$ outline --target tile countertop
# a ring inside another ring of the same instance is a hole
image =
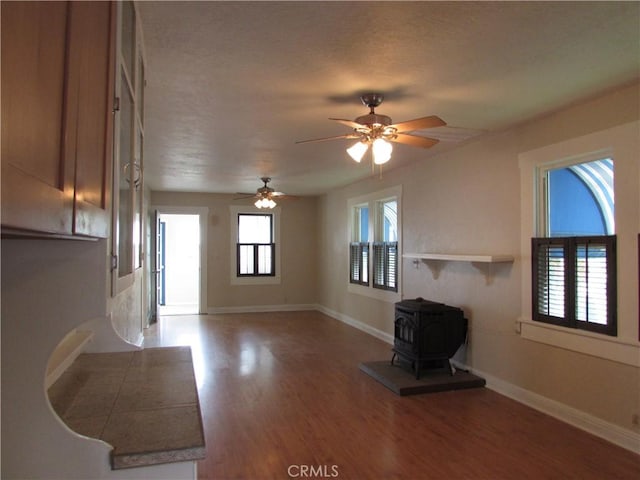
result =
[[[205,455],[203,427],[190,347],[149,348],[133,352],[81,354],[74,362],[48,390],[49,398],[54,410],[70,428],[79,434],[103,440],[113,446],[111,454],[112,469],[117,469],[202,459]]]

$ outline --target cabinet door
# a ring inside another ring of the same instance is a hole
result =
[[[74,120],[66,115],[65,80],[67,26],[67,10],[69,5],[65,2],[1,2],[1,78],[2,104],[1,108],[2,218],[3,227],[26,229],[68,235],[72,230],[73,187],[73,160],[66,146],[75,144],[75,130],[68,127]]]
[[[75,201],[73,233],[95,237],[107,237],[109,233],[110,218],[112,155],[114,79],[115,63],[115,5],[110,2],[72,2],[70,9],[70,53],[69,84],[73,85],[74,105],[77,117],[75,156]]]

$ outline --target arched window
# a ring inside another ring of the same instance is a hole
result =
[[[532,239],[533,276],[532,280],[533,318],[538,321],[613,335],[617,333],[616,322],[616,246],[614,212],[614,164],[611,158],[559,165],[555,164],[540,168],[540,176],[539,237]]]
[[[548,187],[548,209],[547,236],[551,237],[585,235],[613,235],[615,231],[614,213],[613,166],[613,160],[609,158],[552,169],[546,171],[546,180]]]

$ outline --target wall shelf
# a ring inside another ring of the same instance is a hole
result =
[[[492,266],[494,264],[514,263],[514,257],[510,255],[465,254],[447,254],[425,253],[407,253],[402,255],[403,258],[412,259],[417,269],[421,260],[426,263],[430,270],[434,279],[438,279],[443,263],[451,261],[458,262],[468,262],[480,271],[485,277],[486,284],[490,285],[493,281],[494,272]]]
[[[424,253],[408,253],[403,254],[403,258],[427,260],[453,261],[487,263],[509,263],[514,261],[514,257],[510,255],[488,255],[478,254],[480,255],[472,254],[446,254]]]

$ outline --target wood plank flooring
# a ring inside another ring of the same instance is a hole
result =
[[[318,312],[285,312],[278,313],[164,317],[145,334],[145,346],[191,345],[206,437],[206,458],[198,463],[199,479],[253,479],[322,478],[359,479],[640,479],[640,457],[485,388],[403,397],[398,396],[358,369],[359,362],[390,358],[390,345]]]

